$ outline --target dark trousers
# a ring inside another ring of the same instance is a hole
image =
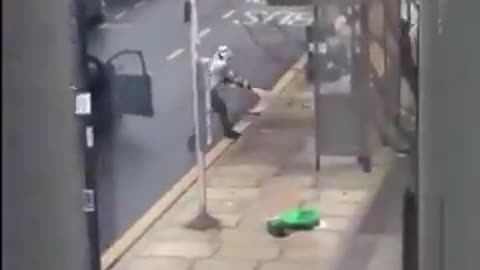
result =
[[[223,128],[224,134],[229,134],[232,130],[233,126],[229,119],[228,115],[228,111],[226,105],[224,101],[220,96],[217,89],[213,88],[210,94],[211,102],[211,104],[213,111],[219,115],[220,121]]]

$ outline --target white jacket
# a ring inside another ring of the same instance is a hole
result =
[[[211,60],[209,64],[208,71],[208,90],[215,89],[213,88],[220,90],[224,89],[226,85],[233,84],[237,85],[239,87],[246,87],[250,84],[247,81],[236,75],[236,74],[230,66],[228,61],[221,59],[216,53]]]

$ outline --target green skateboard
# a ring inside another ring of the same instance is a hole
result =
[[[267,229],[270,234],[275,237],[284,237],[288,236],[291,232],[301,230],[312,230],[320,224],[319,212],[315,209],[309,208],[294,208],[284,212],[281,215],[270,218],[267,222]]]

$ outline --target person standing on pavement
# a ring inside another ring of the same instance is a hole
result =
[[[237,75],[230,66],[233,53],[228,46],[223,45],[219,46],[212,58],[208,70],[208,93],[210,97],[210,109],[219,115],[220,121],[222,125],[225,136],[232,139],[237,139],[241,134],[233,130],[233,125],[229,119],[228,114],[228,110],[224,100],[219,93],[224,90],[227,86],[232,85],[252,91],[250,83]]]

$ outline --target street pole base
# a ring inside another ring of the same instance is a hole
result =
[[[215,218],[210,215],[206,212],[202,211],[192,220],[186,224],[186,227],[193,230],[204,231],[211,229],[219,228],[220,226],[220,222]]]

